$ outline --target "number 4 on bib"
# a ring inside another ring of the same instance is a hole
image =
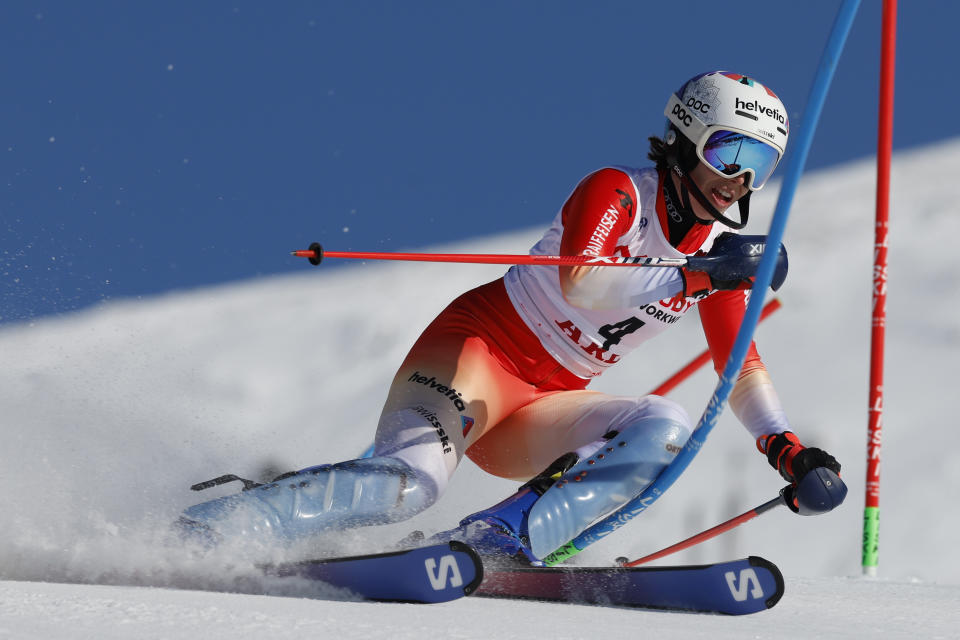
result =
[[[602,346],[603,350],[607,350],[612,346],[618,344],[624,337],[638,330],[645,325],[645,322],[634,316],[619,322],[605,325],[599,328],[598,332],[605,340]]]

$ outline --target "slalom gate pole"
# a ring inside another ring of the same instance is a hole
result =
[[[704,350],[675,373],[647,395],[665,395],[671,391],[697,370],[710,361],[710,355],[708,350]],[[760,317],[760,323],[764,320],[771,314],[781,308],[782,305],[778,298],[772,298],[764,307]]]
[[[767,248],[764,252],[758,268],[749,302],[728,361],[720,376],[717,387],[696,427],[685,445],[674,459],[644,491],[622,507],[591,526],[575,538],[543,559],[546,565],[554,565],[575,555],[590,545],[620,528],[645,510],[669,488],[693,460],[716,423],[736,380],[750,346],[763,303],[763,294],[770,285],[793,198],[806,161],[820,114],[842,50],[861,0],[844,0],[835,19],[827,44],[822,54],[799,129],[799,139],[793,155],[787,159],[787,168],[767,237]]]
[[[697,356],[646,395],[660,395],[662,396],[667,394],[710,360],[710,355],[708,350],[704,350]],[[760,317],[761,322],[773,313],[782,307],[782,303],[776,298],[772,298],[764,307]],[[373,455],[374,445],[370,444],[359,457],[362,458],[368,458]]]
[[[890,167],[892,150],[897,0],[883,0],[877,166],[876,219],[874,252],[871,336],[871,360],[869,386],[868,427],[864,518],[862,544],[862,569],[865,576],[877,575],[879,540],[879,489],[882,431],[884,354],[887,283],[887,259],[889,223]]]
[[[718,525],[661,550],[635,560],[620,563],[620,566],[633,567],[653,561],[696,545],[711,539],[744,523],[774,508],[785,504],[782,492],[777,497],[747,511]]]

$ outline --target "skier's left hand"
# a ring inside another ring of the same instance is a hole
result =
[[[787,506],[796,513],[810,515],[829,511],[842,503],[848,490],[839,476],[841,466],[835,458],[824,450],[813,447],[804,447],[794,433],[787,431],[780,433],[763,436],[757,439],[758,449],[767,456],[768,462],[791,484],[783,491]]]

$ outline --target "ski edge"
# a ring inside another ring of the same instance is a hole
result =
[[[402,596],[390,597],[372,597],[357,593],[364,600],[371,602],[386,602],[420,604],[431,604],[450,601],[473,594],[482,584],[484,577],[484,566],[480,556],[472,546],[459,541],[450,541],[446,543],[385,552],[346,556],[337,556],[326,558],[309,559],[273,564],[260,565],[259,569],[266,575],[279,578],[296,577],[323,582],[332,586],[350,589],[350,587],[342,584],[331,576],[323,577],[314,577],[309,575],[310,567],[343,565],[348,566],[352,563],[362,563],[370,561],[387,560],[426,551],[432,548],[443,548],[455,553],[466,555],[474,570],[474,577],[470,582],[462,586],[458,595],[437,600],[427,600]]]
[[[485,591],[482,584],[475,596],[493,599],[508,599],[576,604],[580,605],[656,611],[668,611],[729,616],[747,615],[769,609],[776,605],[785,593],[785,583],[782,573],[774,563],[761,557],[752,555],[736,560],[693,565],[672,565],[628,568],[616,566],[607,567],[593,566],[555,566],[549,567],[527,566],[499,567],[495,565],[485,568],[486,576],[496,581],[496,577],[516,573],[525,574],[547,573],[575,575],[579,573],[599,575],[610,573],[625,572],[650,574],[705,570],[736,562],[747,562],[749,566],[765,569],[770,573],[775,585],[775,592],[762,603],[763,607],[752,611],[733,611],[717,608],[692,605],[688,606],[659,603],[631,601],[598,602],[590,600],[568,599],[561,597],[545,597],[532,594],[498,592],[496,586],[491,586],[489,590]]]

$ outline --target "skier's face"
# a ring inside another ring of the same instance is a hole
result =
[[[715,208],[722,213],[748,192],[745,182],[746,174],[742,174],[734,178],[725,178],[718,175],[708,167],[699,161],[695,168],[690,173],[691,178]],[[691,198],[691,206],[695,215],[702,220],[709,221],[715,220],[696,198]]]

